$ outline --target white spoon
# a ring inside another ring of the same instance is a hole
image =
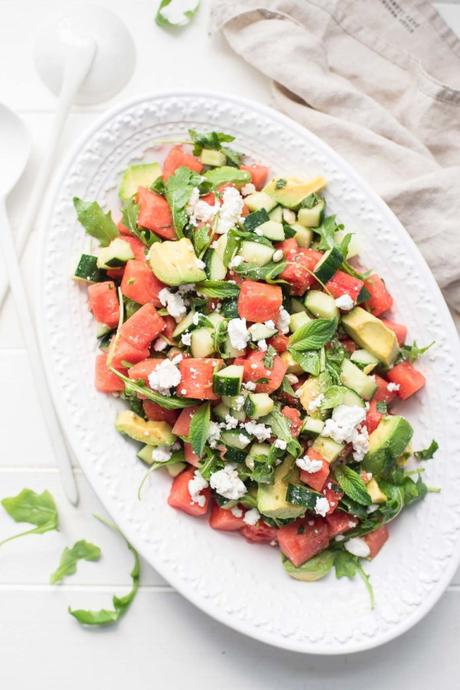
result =
[[[57,106],[52,136],[46,147],[46,153],[35,181],[17,238],[18,254],[21,256],[38,214],[38,210],[50,179],[57,146],[71,107],[74,103],[83,104],[94,104],[110,98],[124,86],[132,75],[135,63],[135,47],[131,36],[124,24],[112,11],[95,5],[77,5],[66,9],[64,14],[48,20],[39,32],[35,47],[35,65],[40,76],[49,89],[58,96]],[[0,309],[8,289],[6,276],[0,274]]]
[[[0,103],[0,130],[2,134],[0,141],[0,248],[6,267],[20,325],[28,353],[31,368],[40,405],[52,444],[56,463],[60,471],[61,478],[66,495],[75,506],[78,502],[78,492],[68,452],[49,392],[34,326],[33,317],[29,307],[26,293],[23,284],[17,256],[6,210],[6,199],[18,181],[26,165],[30,150],[30,137],[22,121],[11,111]]]

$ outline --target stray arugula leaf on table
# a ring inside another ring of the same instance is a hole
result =
[[[200,6],[200,0],[188,0],[185,9],[183,9],[184,2],[180,0],[161,0],[159,7],[155,16],[155,21],[157,25],[163,28],[179,28],[188,25],[194,18]],[[164,10],[170,6],[172,12]]]
[[[433,439],[428,447],[422,450],[414,452],[414,457],[420,460],[428,460],[433,458],[435,453],[439,449],[439,445],[436,440]]]
[[[73,197],[73,202],[77,215],[78,219],[88,234],[98,240],[102,247],[108,246],[113,239],[119,237],[119,232],[117,227],[112,218],[110,211],[105,213],[97,202],[87,202],[82,200],[77,197]]]
[[[58,514],[55,502],[53,497],[47,490],[39,494],[30,489],[23,489],[17,496],[5,498],[0,501],[2,505],[10,517],[17,522],[23,522],[35,525],[35,527],[31,529],[9,537],[0,542],[0,546],[19,537],[31,534],[41,534],[58,529]]]
[[[100,548],[96,545],[81,539],[70,548],[66,547],[62,554],[58,568],[54,571],[50,577],[50,584],[56,584],[62,581],[65,577],[76,573],[77,569],[77,564],[79,560],[95,561],[99,559],[101,554]]]

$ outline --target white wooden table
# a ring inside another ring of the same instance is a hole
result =
[[[141,591],[131,610],[118,626],[111,629],[86,631],[65,612],[69,604],[90,609],[110,605],[111,594],[127,591],[131,559],[122,541],[93,519],[92,512],[104,512],[80,470],[76,470],[82,501],[77,511],[64,500],[34,391],[30,384],[29,366],[10,298],[0,318],[0,379],[2,395],[0,421],[0,497],[14,495],[25,487],[50,490],[56,498],[61,516],[61,532],[23,538],[0,549],[0,687],[78,690],[84,687],[139,690],[149,687],[166,688],[265,690],[348,690],[367,687],[377,690],[417,686],[421,690],[432,688],[434,684],[446,690],[459,688],[460,572],[434,611],[411,632],[380,649],[344,658],[323,658],[282,652],[245,638],[210,619],[179,596],[147,564],[143,564]],[[139,56],[134,78],[116,100],[146,91],[177,86],[226,90],[269,104],[269,82],[233,55],[222,39],[207,36],[207,8],[212,0],[203,0],[203,8],[193,25],[178,35],[169,34],[155,26],[153,16],[157,0],[98,0],[118,12],[133,33]],[[54,101],[33,71],[32,50],[36,27],[43,17],[65,6],[69,0],[0,0],[0,99],[19,112],[30,129],[35,143],[33,159],[9,206],[14,225],[18,223],[52,123]],[[99,564],[82,563],[77,574],[57,588],[47,585],[63,547],[83,537],[103,547],[103,557]],[[70,118],[58,156],[62,157],[73,140],[106,106],[76,110]],[[23,265],[30,287],[35,282],[34,261],[36,244],[32,236]],[[460,4],[441,4],[440,11],[460,34]],[[0,539],[17,531],[17,526],[1,511],[0,516]]]

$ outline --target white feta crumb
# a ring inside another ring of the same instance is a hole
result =
[[[250,439],[244,434],[239,434],[238,439],[240,443],[243,447],[245,447],[250,443]]]
[[[320,471],[322,468],[322,461],[317,459],[312,459],[307,455],[301,458],[297,458],[296,463],[297,467],[311,474]]]
[[[372,504],[367,507],[367,513],[370,514],[371,514],[379,509],[379,504]]]
[[[266,340],[267,339],[261,339],[257,341],[257,345],[260,350],[264,352],[266,352],[268,348],[268,346]]]
[[[246,319],[238,318],[233,318],[228,323],[228,333],[232,347],[238,350],[243,350],[245,349],[250,338],[250,334],[247,328],[246,323]]]
[[[215,448],[220,438],[221,430],[220,426],[217,422],[211,421],[209,425],[208,437],[207,439],[210,447]]]
[[[247,196],[255,192],[256,188],[254,184],[252,183],[247,183],[240,189],[242,196]]]
[[[251,391],[255,391],[256,389],[256,383],[251,381],[248,381],[244,383],[243,382],[243,386],[246,390]]]
[[[273,254],[272,258],[273,262],[279,262],[283,259],[284,255],[283,251],[281,249],[277,249]]]
[[[237,411],[241,411],[243,407],[245,402],[245,398],[243,395],[240,395],[236,396],[233,402],[234,409]]]
[[[197,312],[195,312],[192,318],[192,321],[193,325],[198,325],[199,323],[200,318],[202,315],[201,313]]]
[[[184,333],[181,337],[181,341],[184,346],[190,346],[191,344],[191,335],[192,335],[189,331],[188,333]]]
[[[256,508],[252,508],[252,509],[246,511],[243,520],[245,524],[253,526],[257,523],[260,517],[260,513],[259,512]]]
[[[152,460],[156,462],[166,462],[170,459],[172,455],[172,451],[170,447],[163,445],[159,445],[161,446],[154,447],[152,451]]]
[[[278,320],[277,325],[278,330],[283,334],[289,333],[289,328],[290,316],[289,312],[283,307],[280,307]]]
[[[315,412],[322,404],[325,398],[324,394],[321,393],[309,402],[308,406],[308,410],[311,414],[311,412]]]
[[[347,540],[344,545],[345,550],[351,554],[360,558],[367,558],[370,554],[370,549],[367,543],[362,538],[358,537],[354,537]]]
[[[368,433],[366,427],[356,428],[365,420],[366,414],[365,408],[357,406],[340,405],[333,410],[332,417],[325,422],[321,435],[330,437],[338,443],[351,443],[353,447],[353,456],[356,462],[361,462],[368,450]]]
[[[220,495],[230,500],[239,500],[247,491],[245,484],[239,477],[235,466],[231,464],[227,464],[222,470],[219,470],[211,475],[210,480],[210,486]]]
[[[195,503],[202,507],[206,504],[206,497],[201,494],[204,489],[208,487],[208,483],[202,476],[199,470],[195,470],[193,479],[189,480],[188,485],[188,489],[190,496],[191,500],[191,504]]]
[[[247,432],[251,435],[256,437],[259,442],[262,442],[266,440],[271,437],[272,432],[271,428],[261,423],[257,423],[252,421],[248,421],[242,425]]]
[[[232,415],[228,414],[225,418],[225,427],[228,431],[229,430],[235,429],[238,425],[238,420],[234,417]]]
[[[324,497],[317,497],[314,509],[315,513],[323,517],[326,515],[330,507],[329,501]]]
[[[159,299],[161,303],[166,309],[171,316],[178,320],[186,313],[186,307],[184,301],[182,297],[179,293],[173,293],[167,288],[163,288],[158,294]]]
[[[186,294],[195,290],[195,285],[193,284],[183,284],[179,286],[178,287],[178,291],[181,295]]]
[[[243,512],[241,508],[238,506],[234,506],[234,507],[230,509],[230,511],[234,517],[239,518],[240,518],[243,516]]]
[[[229,263],[229,268],[234,269],[232,268],[237,268],[243,261],[243,257],[238,255],[235,255],[231,260]]]
[[[274,442],[273,446],[281,450],[285,450],[287,447],[287,442],[281,439],[276,439]]]
[[[369,445],[369,436],[367,428],[364,425],[361,429],[354,429],[351,440],[353,448],[353,457],[356,462],[361,462],[368,451]]]
[[[399,391],[400,387],[400,385],[396,383],[392,382],[389,382],[387,385],[387,390],[391,392],[394,392]]]
[[[338,308],[344,311],[350,311],[354,306],[354,302],[349,294],[346,293],[335,299],[335,303]]]
[[[202,260],[197,258],[195,261],[195,264],[196,268],[201,269],[205,269],[206,267],[206,263]]]
[[[340,542],[344,541],[345,537],[343,536],[345,535],[339,534],[335,536],[335,540],[336,542]]]
[[[220,209],[220,205],[218,201],[213,205],[211,205],[199,198],[199,188],[194,188],[190,197],[186,210],[189,217],[189,221],[191,225],[196,226],[200,223],[211,223]]]
[[[290,373],[285,375],[288,381],[291,385],[296,384],[299,382],[299,378],[294,374]]]
[[[264,322],[265,327],[270,329],[274,329],[276,328],[275,324],[273,320],[269,320]]]
[[[164,350],[168,345],[168,343],[166,339],[160,336],[154,341],[153,345],[153,349],[158,352],[160,352]]]
[[[173,361],[164,358],[160,363],[149,375],[148,378],[149,386],[160,393],[166,395],[170,395],[170,388],[178,386],[181,380],[181,372]]]
[[[243,210],[244,202],[242,197],[238,190],[234,187],[227,187],[224,191],[222,197],[222,204],[220,208],[215,229],[217,234],[224,234],[239,221],[239,219]]]

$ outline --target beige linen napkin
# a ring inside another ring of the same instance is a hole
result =
[[[233,49],[252,65],[272,79],[275,102],[280,109],[325,140],[363,175],[392,208],[415,240],[430,266],[451,307],[460,312],[460,41],[426,0],[214,0],[212,16],[213,30],[221,29]]]

